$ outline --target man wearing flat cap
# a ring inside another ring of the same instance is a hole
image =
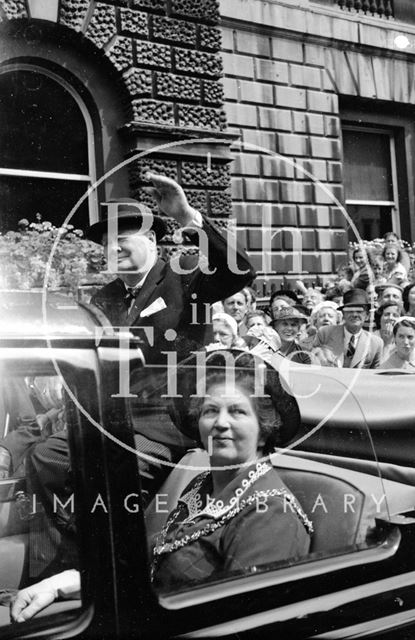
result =
[[[172,179],[154,174],[147,174],[154,186],[148,189],[156,201],[161,212],[175,219],[182,229],[183,234],[199,247],[202,255],[182,255],[167,262],[157,257],[157,242],[163,238],[167,231],[165,220],[161,216],[152,214],[148,208],[134,200],[124,198],[107,204],[109,217],[89,227],[87,238],[104,245],[111,270],[117,273],[118,277],[99,291],[91,301],[101,308],[115,327],[127,327],[143,341],[142,351],[147,362],[165,361],[162,351],[176,351],[178,360],[204,345],[209,316],[205,310],[210,304],[233,294],[252,282],[255,274],[244,252],[239,249],[231,255],[225,238],[215,225],[190,206],[182,188]]]
[[[343,312],[344,323],[340,325],[324,326],[319,329],[316,335],[314,346],[327,349],[332,353],[339,366],[350,368],[363,368],[372,369],[378,367],[382,356],[382,340],[362,328],[370,308],[370,302],[366,292],[355,287],[344,294],[343,303],[338,309]]]

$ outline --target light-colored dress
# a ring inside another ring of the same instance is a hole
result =
[[[400,357],[398,353],[395,349],[387,359],[380,366],[380,368],[385,369],[401,369],[410,372],[415,373],[415,351],[411,356],[409,361]]]
[[[403,265],[400,262],[396,263],[391,271],[386,271],[386,269],[384,274],[386,278],[388,283],[395,284],[401,286],[405,286],[408,281],[407,271]]]
[[[382,356],[381,361],[380,368],[383,368],[383,364],[396,349],[396,347],[394,339],[392,339],[389,343],[385,343],[384,341],[380,330],[375,330],[372,334],[381,338],[383,345]]]

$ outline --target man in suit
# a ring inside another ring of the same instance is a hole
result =
[[[117,215],[118,229],[117,237],[109,237],[109,220],[103,220],[91,226],[87,233],[88,238],[104,245],[110,262],[111,253],[118,275],[114,281],[105,286],[93,297],[92,302],[103,310],[113,325],[117,327],[127,327],[142,340],[142,349],[146,362],[166,362],[165,351],[176,351],[178,361],[206,343],[206,332],[210,326],[209,310],[210,304],[239,292],[245,285],[250,284],[255,274],[244,252],[238,249],[231,255],[226,238],[217,227],[190,206],[182,189],[176,182],[166,177],[154,174],[147,174],[153,184],[151,191],[161,211],[178,221],[183,233],[206,255],[184,255],[172,259],[168,262],[157,258],[157,243],[168,232],[163,217],[151,213],[149,209],[129,198],[112,204]]]
[[[239,250],[229,251],[225,236],[209,221],[190,206],[182,189],[174,180],[154,174],[148,174],[154,186],[150,190],[162,212],[175,219],[192,242],[199,245],[204,258],[194,255],[184,255],[166,262],[157,257],[157,243],[168,231],[163,217],[151,213],[149,209],[130,199],[123,199],[109,203],[108,218],[92,225],[87,232],[87,238],[105,245],[110,270],[117,272],[118,277],[100,290],[91,301],[104,312],[114,327],[127,328],[143,341],[141,347],[146,363],[167,363],[165,351],[175,351],[178,361],[203,345],[210,322],[210,304],[239,291],[253,280],[254,272],[244,252]],[[55,495],[65,505],[72,491],[66,430],[62,431],[35,445],[27,461],[31,482],[45,509],[55,541],[36,570],[37,580],[56,571],[56,564],[75,566],[76,551],[74,544],[75,527],[73,515],[65,508],[55,508]],[[170,469],[170,463],[181,458],[185,450],[194,443],[184,438],[162,410],[152,411],[152,407],[143,407],[140,390],[132,384],[130,390],[139,397],[130,402],[136,449],[145,455],[139,457],[143,500],[150,499]]]
[[[231,316],[236,321],[238,328],[238,335],[242,337],[246,336],[247,330],[245,323],[245,318],[249,310],[247,290],[243,289],[222,300],[224,312]]]
[[[356,288],[344,293],[343,306],[338,308],[343,312],[344,323],[340,325],[321,327],[317,332],[314,345],[317,348],[325,348],[331,352],[339,366],[350,368],[377,368],[380,363],[382,352],[382,340],[362,328],[370,308],[370,304],[366,291]]]

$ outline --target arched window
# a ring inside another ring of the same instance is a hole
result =
[[[95,180],[94,142],[92,122],[84,102],[68,82],[49,70],[32,65],[19,63],[2,68],[0,75],[0,222],[2,231],[15,230],[19,219],[26,218],[31,222],[36,220],[36,214],[58,226],[64,222],[72,208]],[[97,218],[97,206],[95,193],[87,197],[69,222],[79,228],[85,229],[90,221]]]

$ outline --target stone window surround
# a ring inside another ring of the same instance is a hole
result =
[[[89,174],[70,174],[61,172],[39,171],[20,169],[13,169],[6,167],[0,167],[0,176],[6,176],[27,177],[43,179],[72,181],[85,183],[85,189],[96,182],[96,173],[95,150],[94,131],[91,116],[85,103],[73,86],[58,74],[44,67],[35,64],[18,62],[13,62],[0,67],[0,74],[4,74],[12,71],[30,71],[45,75],[59,84],[68,92],[78,105],[83,116],[87,132],[88,158]],[[98,212],[98,201],[95,189],[88,197],[88,207],[91,224],[99,219]]]

